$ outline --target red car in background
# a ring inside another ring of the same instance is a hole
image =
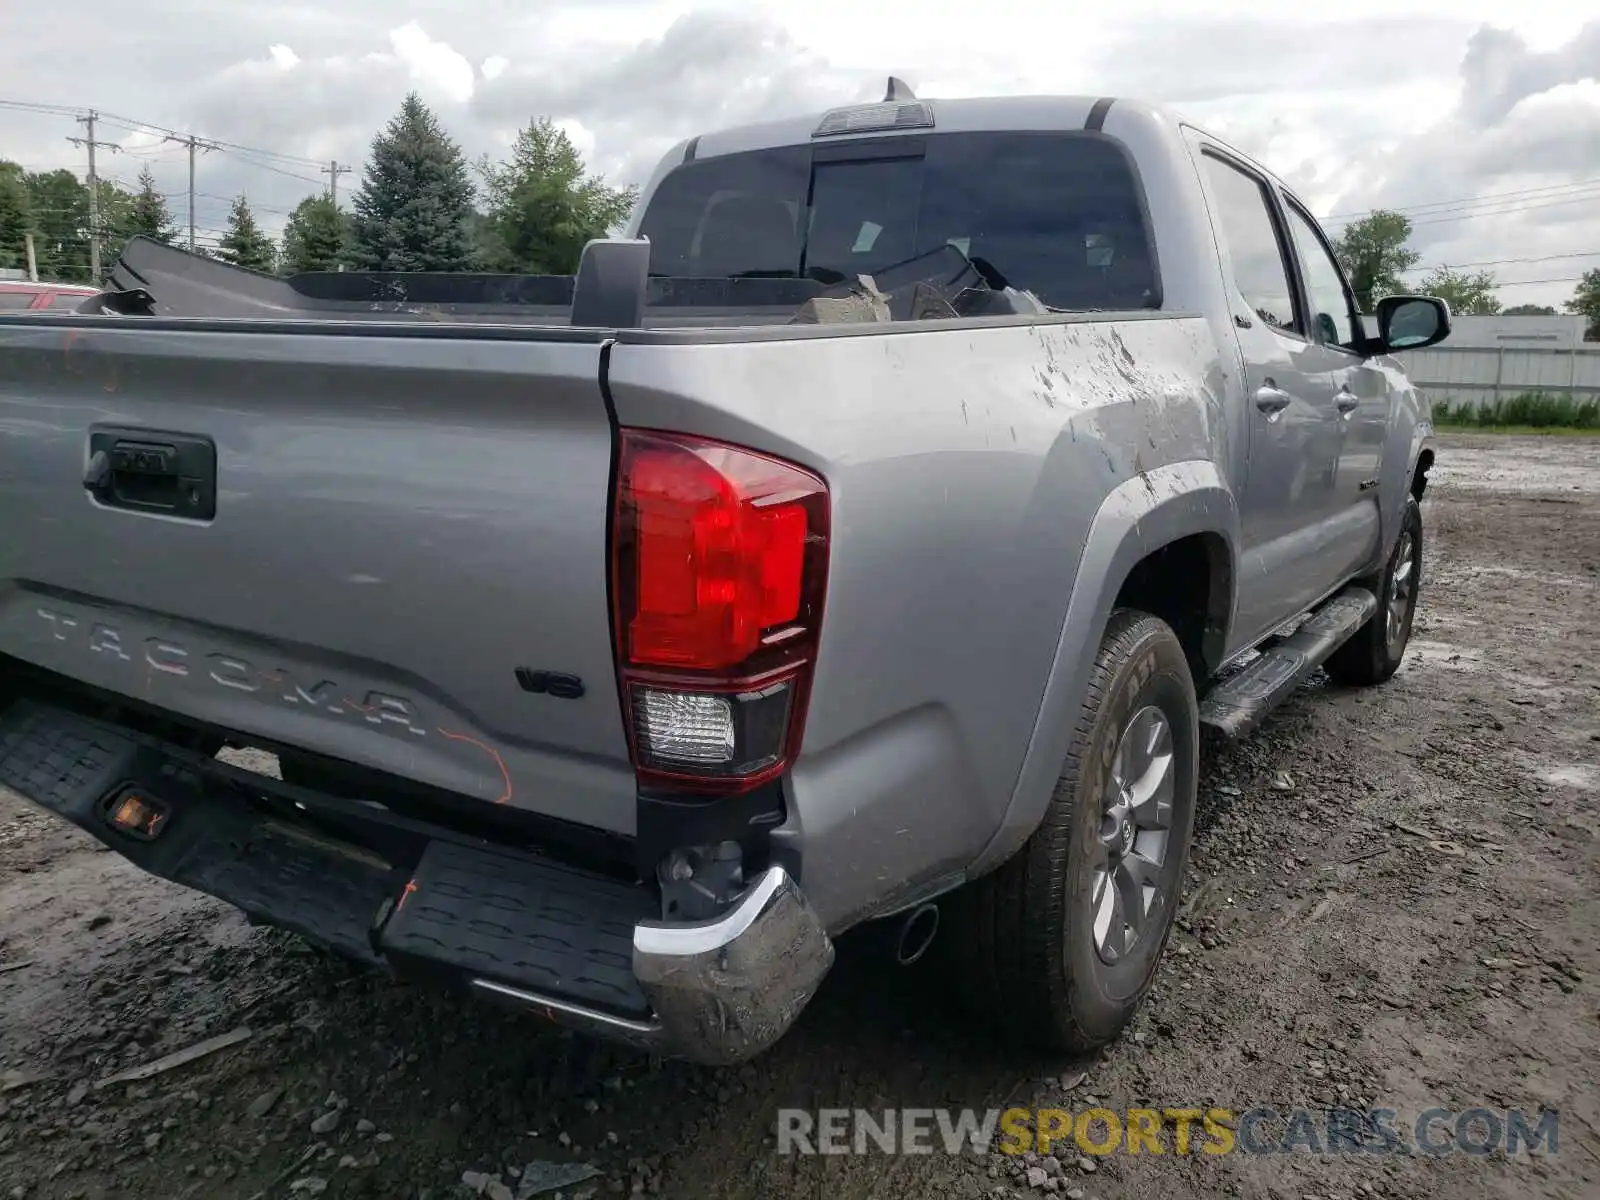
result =
[[[82,303],[85,298],[96,294],[99,289],[86,285],[0,279],[0,312],[12,312],[20,310],[71,309]]]

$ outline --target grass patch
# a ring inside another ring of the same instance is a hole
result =
[[[1450,429],[1508,432],[1600,432],[1600,397],[1582,398],[1533,392],[1476,405],[1472,401],[1442,402],[1434,406],[1433,415],[1436,426]]]
[[[1487,426],[1440,421],[1436,419],[1434,423],[1436,431],[1451,432],[1558,437],[1600,437],[1600,427],[1593,428],[1552,426],[1540,427],[1524,425]]]

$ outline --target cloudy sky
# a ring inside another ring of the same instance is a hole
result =
[[[0,101],[87,107],[252,148],[209,153],[198,160],[197,226],[214,237],[232,197],[243,191],[274,230],[300,197],[326,184],[317,164],[333,159],[358,166],[340,185],[348,196],[373,133],[415,87],[472,156],[498,150],[529,117],[548,114],[566,126],[595,167],[619,182],[641,182],[662,149],[692,132],[881,95],[884,76],[896,72],[928,97],[1041,92],[1129,95],[1161,101],[1225,135],[1289,178],[1337,231],[1343,215],[1383,205],[1407,210],[1424,263],[1487,264],[1505,281],[1552,281],[1503,288],[1502,301],[1560,303],[1582,270],[1600,266],[1600,20],[1584,24],[1577,0],[1349,0],[1295,12],[1279,0],[1122,0],[1114,4],[925,0],[658,3],[644,0],[265,0],[244,4],[203,0],[0,1]],[[0,154],[34,168],[84,165],[71,117],[0,106]],[[102,169],[128,184],[148,164],[182,220],[186,151],[123,123],[105,121],[98,134],[123,146]]]

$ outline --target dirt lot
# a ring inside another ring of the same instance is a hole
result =
[[[0,794],[0,1197],[435,1197],[532,1193],[553,1162],[592,1164],[599,1174],[540,1195],[646,1193],[677,1197],[905,1198],[1058,1194],[1070,1197],[1584,1197],[1600,1195],[1600,643],[1595,626],[1600,549],[1600,441],[1450,437],[1424,505],[1429,539],[1424,602],[1407,665],[1389,686],[1364,694],[1311,685],[1254,740],[1210,756],[1186,910],[1155,995],[1130,1036],[1096,1062],[1026,1060],[966,1031],[938,988],[938,963],[900,972],[850,945],[798,1030],[755,1066],[720,1072],[657,1062],[560,1034],[523,1019],[344,968],[286,936],[249,928],[226,907],[150,879],[9,795]],[[1413,1116],[1428,1107],[1560,1109],[1559,1153],[1539,1158],[1287,1154],[1084,1158],[777,1156],[773,1135],[778,1108],[1089,1106],[1385,1106]],[[146,1080],[95,1088],[105,1077],[242,1026],[252,1031],[242,1044]]]

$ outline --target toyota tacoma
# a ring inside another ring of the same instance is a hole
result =
[[[1116,1037],[1151,985],[1180,897],[1195,807],[1202,726],[1242,737],[1318,668],[1342,686],[1381,684],[1401,663],[1419,594],[1422,491],[1433,456],[1428,408],[1391,354],[1442,340],[1451,315],[1441,300],[1390,296],[1364,316],[1311,209],[1268,170],[1207,132],[1139,102],[1090,97],[922,100],[894,80],[885,101],[693,137],[665,156],[623,235],[590,243],[575,277],[318,274],[282,281],[137,240],[80,310],[0,316],[0,781],[146,868],[401,977],[431,979],[664,1054],[723,1064],[758,1055],[790,1027],[820,985],[847,929],[875,927],[907,962],[938,939],[972,1001],[1042,1048],[1086,1050]],[[280,775],[243,769],[226,751],[249,747],[276,754]]]

